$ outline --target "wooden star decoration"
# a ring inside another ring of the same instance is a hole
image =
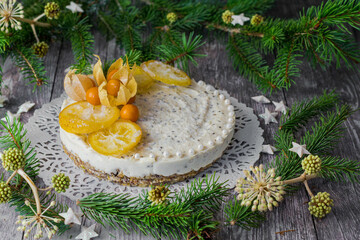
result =
[[[77,235],[75,239],[90,240],[92,238],[96,238],[94,237],[100,236],[95,232],[95,228],[96,224],[94,224],[89,227],[88,228],[84,227],[81,233],[78,236]]]
[[[79,12],[82,13],[83,11],[82,7],[81,9],[81,4],[76,4],[75,2],[71,1],[69,6],[68,4],[66,7],[68,9],[73,13]]]
[[[270,145],[262,145],[262,149],[261,152],[266,153],[273,155],[275,151],[276,151],[278,150],[274,147]]]
[[[306,145],[301,145],[297,143],[293,142],[292,143],[293,147],[289,149],[289,151],[297,153],[300,158],[305,154],[310,155],[308,154],[312,154],[306,149]]]
[[[239,14],[241,15],[233,15],[232,18],[232,22],[231,22],[233,25],[240,24],[241,26],[244,25],[245,22],[250,20],[251,19],[245,16],[244,17],[244,13]]]
[[[270,103],[270,100],[264,96],[262,95],[257,96],[251,97],[251,99],[259,103]]]
[[[277,112],[281,112],[285,114],[286,114],[287,110],[287,108],[283,101],[277,102],[273,101],[274,106],[275,104],[275,110],[273,111]]]
[[[79,216],[73,212],[75,211],[71,210],[73,209],[71,208],[70,207],[66,213],[60,213],[59,215],[63,217],[64,218],[64,222],[67,226],[68,225],[72,223],[76,223],[75,224],[81,225],[81,222]]]
[[[269,108],[265,108],[265,113],[258,115],[265,120],[265,124],[269,124],[271,122],[278,123],[278,122],[275,117],[279,114],[275,112],[271,112],[267,109]]]

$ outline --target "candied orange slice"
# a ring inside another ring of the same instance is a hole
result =
[[[140,94],[146,92],[146,90],[150,88],[153,84],[155,80],[139,66],[134,66],[132,69],[132,74],[137,84],[137,90]]]
[[[103,128],[109,127],[112,124],[119,118],[120,114],[120,110],[116,107],[109,107],[102,105],[97,105],[95,106],[85,101],[81,101],[72,104],[68,106],[61,111],[59,115],[59,123],[61,127],[66,131],[70,133],[81,134],[85,134],[97,131]]]
[[[129,151],[135,147],[140,142],[142,134],[141,128],[135,123],[128,120],[120,119],[109,127],[92,133],[88,137],[88,141],[94,150],[102,154],[107,155],[118,155],[123,154]]]
[[[172,84],[180,86],[187,86],[191,84],[191,80],[187,74],[181,70],[159,61],[154,60],[150,60],[141,64],[141,68],[153,78],[164,83],[168,84]]]

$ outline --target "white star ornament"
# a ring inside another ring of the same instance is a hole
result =
[[[92,238],[98,237],[99,235],[95,232],[95,228],[96,224],[91,225],[89,228],[84,227],[82,231],[75,239],[90,240]]]
[[[308,154],[312,154],[306,149],[306,145],[301,145],[297,143],[293,142],[292,143],[293,147],[289,149],[289,151],[297,153],[299,157],[301,157],[305,154],[310,155]]]
[[[265,120],[265,124],[269,124],[271,122],[278,123],[278,122],[275,117],[279,114],[275,112],[271,112],[267,109],[269,108],[265,108],[265,113],[258,115]]]

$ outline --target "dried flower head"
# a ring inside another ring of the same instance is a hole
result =
[[[257,25],[261,24],[264,20],[264,18],[260,15],[257,14],[253,15],[250,21],[251,25],[257,26]]]
[[[252,211],[263,211],[272,210],[273,206],[277,207],[279,202],[283,199],[283,195],[285,194],[283,183],[280,177],[275,178],[275,169],[270,169],[265,173],[262,163],[259,167],[250,167],[252,174],[248,171],[244,171],[246,178],[240,178],[237,183],[235,191],[240,192],[236,199],[242,200],[241,205],[252,206]]]
[[[16,18],[22,18],[24,17],[24,13],[22,4],[16,2],[16,0],[4,0],[0,1],[0,17],[1,15],[0,23],[0,27],[1,31],[8,33],[9,29],[9,28],[13,28],[16,30],[20,30],[21,28],[21,22]]]
[[[232,16],[235,14],[229,10],[225,10],[227,11],[223,12],[222,17],[223,22],[227,24],[230,24],[232,21]]]
[[[302,167],[306,173],[307,174],[313,174],[318,173],[321,169],[321,159],[317,156],[312,155],[308,155],[307,157],[303,159],[301,163],[302,165]]]
[[[70,184],[70,178],[63,173],[59,173],[59,174],[53,176],[52,179],[53,187],[55,190],[55,191],[59,193],[64,192],[69,188]]]
[[[23,153],[22,150],[20,150],[16,148],[10,148],[8,149],[3,151],[3,153],[1,157],[3,166],[6,170],[15,171],[25,166],[25,158]]]
[[[50,208],[55,206],[55,201],[52,201],[48,207],[40,214],[37,214],[32,207],[29,201],[27,199],[24,204],[29,207],[35,215],[23,216],[19,216],[18,219],[17,224],[21,224],[22,225],[17,228],[18,231],[25,231],[24,238],[28,238],[32,230],[35,229],[36,231],[34,238],[35,239],[39,239],[43,237],[45,233],[50,240],[54,235],[55,235],[58,230],[58,227],[53,223],[60,223],[62,220],[59,218],[55,218],[48,216],[45,215],[46,213]]]
[[[150,191],[149,190],[148,196],[148,200],[152,201],[152,205],[156,205],[166,203],[167,199],[166,199],[169,194],[170,194],[170,190],[167,187],[163,186],[157,186]]]
[[[312,215],[318,218],[322,218],[328,214],[331,210],[331,206],[334,206],[333,201],[330,197],[330,194],[326,192],[318,192],[316,196],[312,197],[310,202],[309,203],[309,210]]]
[[[52,19],[58,19],[58,18],[60,14],[60,8],[58,4],[59,3],[54,2],[50,2],[46,4],[44,8],[44,12],[47,18]]]
[[[39,57],[43,57],[47,54],[49,47],[47,43],[42,41],[43,42],[35,43],[32,47],[35,55],[37,55]]]
[[[174,23],[177,19],[177,17],[176,13],[172,12],[169,12],[171,13],[168,13],[166,17],[167,19],[170,23],[170,24]]]
[[[11,199],[12,195],[11,187],[9,185],[2,181],[0,181],[0,205],[1,203],[5,203],[7,202]]]

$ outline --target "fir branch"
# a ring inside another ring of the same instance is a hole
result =
[[[332,181],[343,182],[348,181],[355,182],[359,182],[360,170],[360,163],[357,161],[355,161],[338,157],[328,156],[326,157],[322,157],[321,160],[321,167],[320,176],[326,179],[328,179]]]
[[[197,63],[195,60],[196,57],[203,57],[207,55],[197,53],[198,49],[205,43],[201,41],[201,36],[194,36],[194,32],[190,33],[187,39],[185,34],[182,34],[182,41],[180,46],[168,45],[161,45],[156,48],[160,51],[158,57],[166,61],[166,64],[174,65],[176,62],[179,66],[180,64],[184,70],[184,71],[188,71],[189,68],[188,63],[191,62],[197,67]]]
[[[151,235],[158,238],[171,237],[178,239],[193,234],[189,230],[202,230],[207,232],[216,227],[217,223],[209,220],[215,211],[219,210],[224,197],[228,195],[228,189],[226,183],[220,183],[216,177],[213,175],[200,180],[194,180],[187,188],[182,190],[174,196],[168,204],[152,205],[147,198],[147,193],[141,194],[136,198],[132,198],[127,194],[113,194],[99,193],[93,194],[78,201],[78,204],[86,216],[93,219],[102,225],[109,224],[112,228],[119,229],[129,233],[130,229],[139,230],[146,235]],[[201,236],[204,234],[199,232],[197,234]]]
[[[231,35],[228,44],[227,49],[229,53],[234,66],[236,68],[239,70],[240,74],[245,75],[249,80],[254,82],[262,91],[272,91],[276,86],[272,82],[268,75],[268,67],[260,54],[246,41],[238,35]]]
[[[320,117],[320,121],[311,128],[313,132],[307,131],[301,142],[306,142],[308,151],[314,154],[327,154],[338,142],[341,137],[344,130],[342,123],[354,112],[349,105],[343,105],[334,112],[330,112],[325,116]]]
[[[264,215],[257,211],[255,212],[251,211],[251,207],[241,206],[241,201],[238,201],[234,195],[234,199],[233,201],[229,201],[225,208],[226,218],[226,223],[230,225],[236,225],[241,227],[249,231],[252,227],[253,228],[259,227],[261,223],[265,221],[266,217]]]
[[[20,68],[22,73],[23,73],[25,79],[29,81],[29,83],[35,83],[33,89],[35,90],[37,86],[40,86],[44,84],[47,84],[47,77],[44,75],[46,74],[44,66],[42,60],[36,57],[33,53],[31,49],[25,47],[19,46],[14,46],[12,51],[11,52],[12,59],[13,59],[16,65]]]
[[[72,45],[72,48],[74,56],[75,63],[71,68],[76,69],[81,73],[87,73],[91,72],[91,62],[93,58],[93,50],[94,38],[90,32],[91,26],[88,22],[88,18],[83,18],[85,19],[77,20],[75,25],[67,29],[67,33],[66,34],[70,40]]]
[[[337,93],[336,95],[333,91],[328,93],[324,92],[321,96],[311,99],[307,99],[302,101],[298,103],[294,103],[291,108],[287,113],[287,114],[282,116],[280,120],[280,125],[279,129],[285,131],[294,131],[305,125],[308,121],[320,113],[329,110],[335,106],[339,99]]]
[[[274,64],[273,70],[272,68],[271,73],[273,77],[273,83],[279,88],[283,88],[288,89],[291,85],[292,82],[294,82],[293,78],[299,76],[300,68],[299,70],[298,65],[302,62],[298,60],[302,55],[298,53],[299,49],[296,47],[296,39],[293,39],[289,46],[284,47],[280,50]]]

